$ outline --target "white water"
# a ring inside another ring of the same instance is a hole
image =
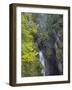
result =
[[[39,58],[41,59],[39,59],[43,67],[42,69],[42,73],[45,77],[45,61],[42,51],[39,52]]]

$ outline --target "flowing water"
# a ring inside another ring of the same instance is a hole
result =
[[[39,58],[40,62],[42,65],[42,69],[41,74],[42,72],[43,76],[53,75],[57,75],[62,74],[62,64],[59,63],[58,65],[55,58],[52,58],[49,63],[46,59],[45,59],[42,51],[39,51]]]
[[[44,77],[45,75],[45,59],[43,54],[41,50],[39,53],[39,58],[41,59],[39,59],[41,63],[43,68],[42,69],[42,73]]]

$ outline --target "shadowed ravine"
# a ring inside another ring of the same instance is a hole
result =
[[[43,67],[42,69],[42,73],[44,76],[51,75],[62,75],[63,73],[63,64],[62,66],[63,62],[61,63],[60,59],[59,61],[57,55],[57,51],[59,47],[59,46],[62,42],[62,37],[60,37],[59,32],[60,31],[56,32],[53,28],[55,27],[52,28],[52,24],[56,22],[53,21],[52,23],[51,19],[55,17],[56,19],[56,16],[53,17],[52,15],[48,15],[48,16],[45,14],[40,14],[36,19],[36,21],[35,21],[38,25],[38,32],[35,39],[38,45],[39,51],[40,49],[39,54],[39,58],[41,59],[39,59]],[[50,53],[48,56],[47,53]],[[49,31],[53,30],[52,31],[52,32]]]
[[[53,48],[53,53],[50,59],[51,60],[46,60],[44,56],[42,51],[39,51],[39,58],[40,62],[42,65],[42,71],[41,71],[43,75],[43,76],[54,75],[61,75],[62,73],[61,74],[62,70],[62,64],[57,62],[57,59],[55,55],[55,50]]]

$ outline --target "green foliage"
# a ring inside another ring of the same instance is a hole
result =
[[[30,14],[24,14],[26,15],[22,15],[22,60],[28,60],[26,61],[30,60],[29,61],[35,60],[36,56],[35,56],[37,52],[34,48],[35,47],[34,43],[35,44],[33,40],[33,36],[37,31],[35,23],[33,23],[32,19],[32,15]]]
[[[23,77],[26,76],[24,77],[31,76],[41,76],[42,75],[41,72],[42,67],[39,61],[40,60],[33,60],[35,61],[30,62],[32,61],[22,61],[22,77]]]
[[[36,25],[33,21],[32,18],[32,14],[28,14],[30,13],[26,14],[22,14],[21,21],[22,28],[21,26],[22,29],[20,30],[22,30],[21,37],[22,35],[21,39],[22,37],[21,41],[22,39],[21,44],[21,48],[22,46],[21,51],[22,65],[22,76],[30,76],[40,74],[41,70],[41,68],[39,60],[38,61],[39,57],[36,55],[38,54],[38,50],[36,45],[34,41],[34,35],[37,31]]]

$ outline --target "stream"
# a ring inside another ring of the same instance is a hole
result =
[[[45,59],[43,54],[42,51],[39,51],[39,56],[40,60],[39,58],[41,65],[42,63],[42,68],[43,66],[41,73],[42,71],[43,76],[45,76]]]

